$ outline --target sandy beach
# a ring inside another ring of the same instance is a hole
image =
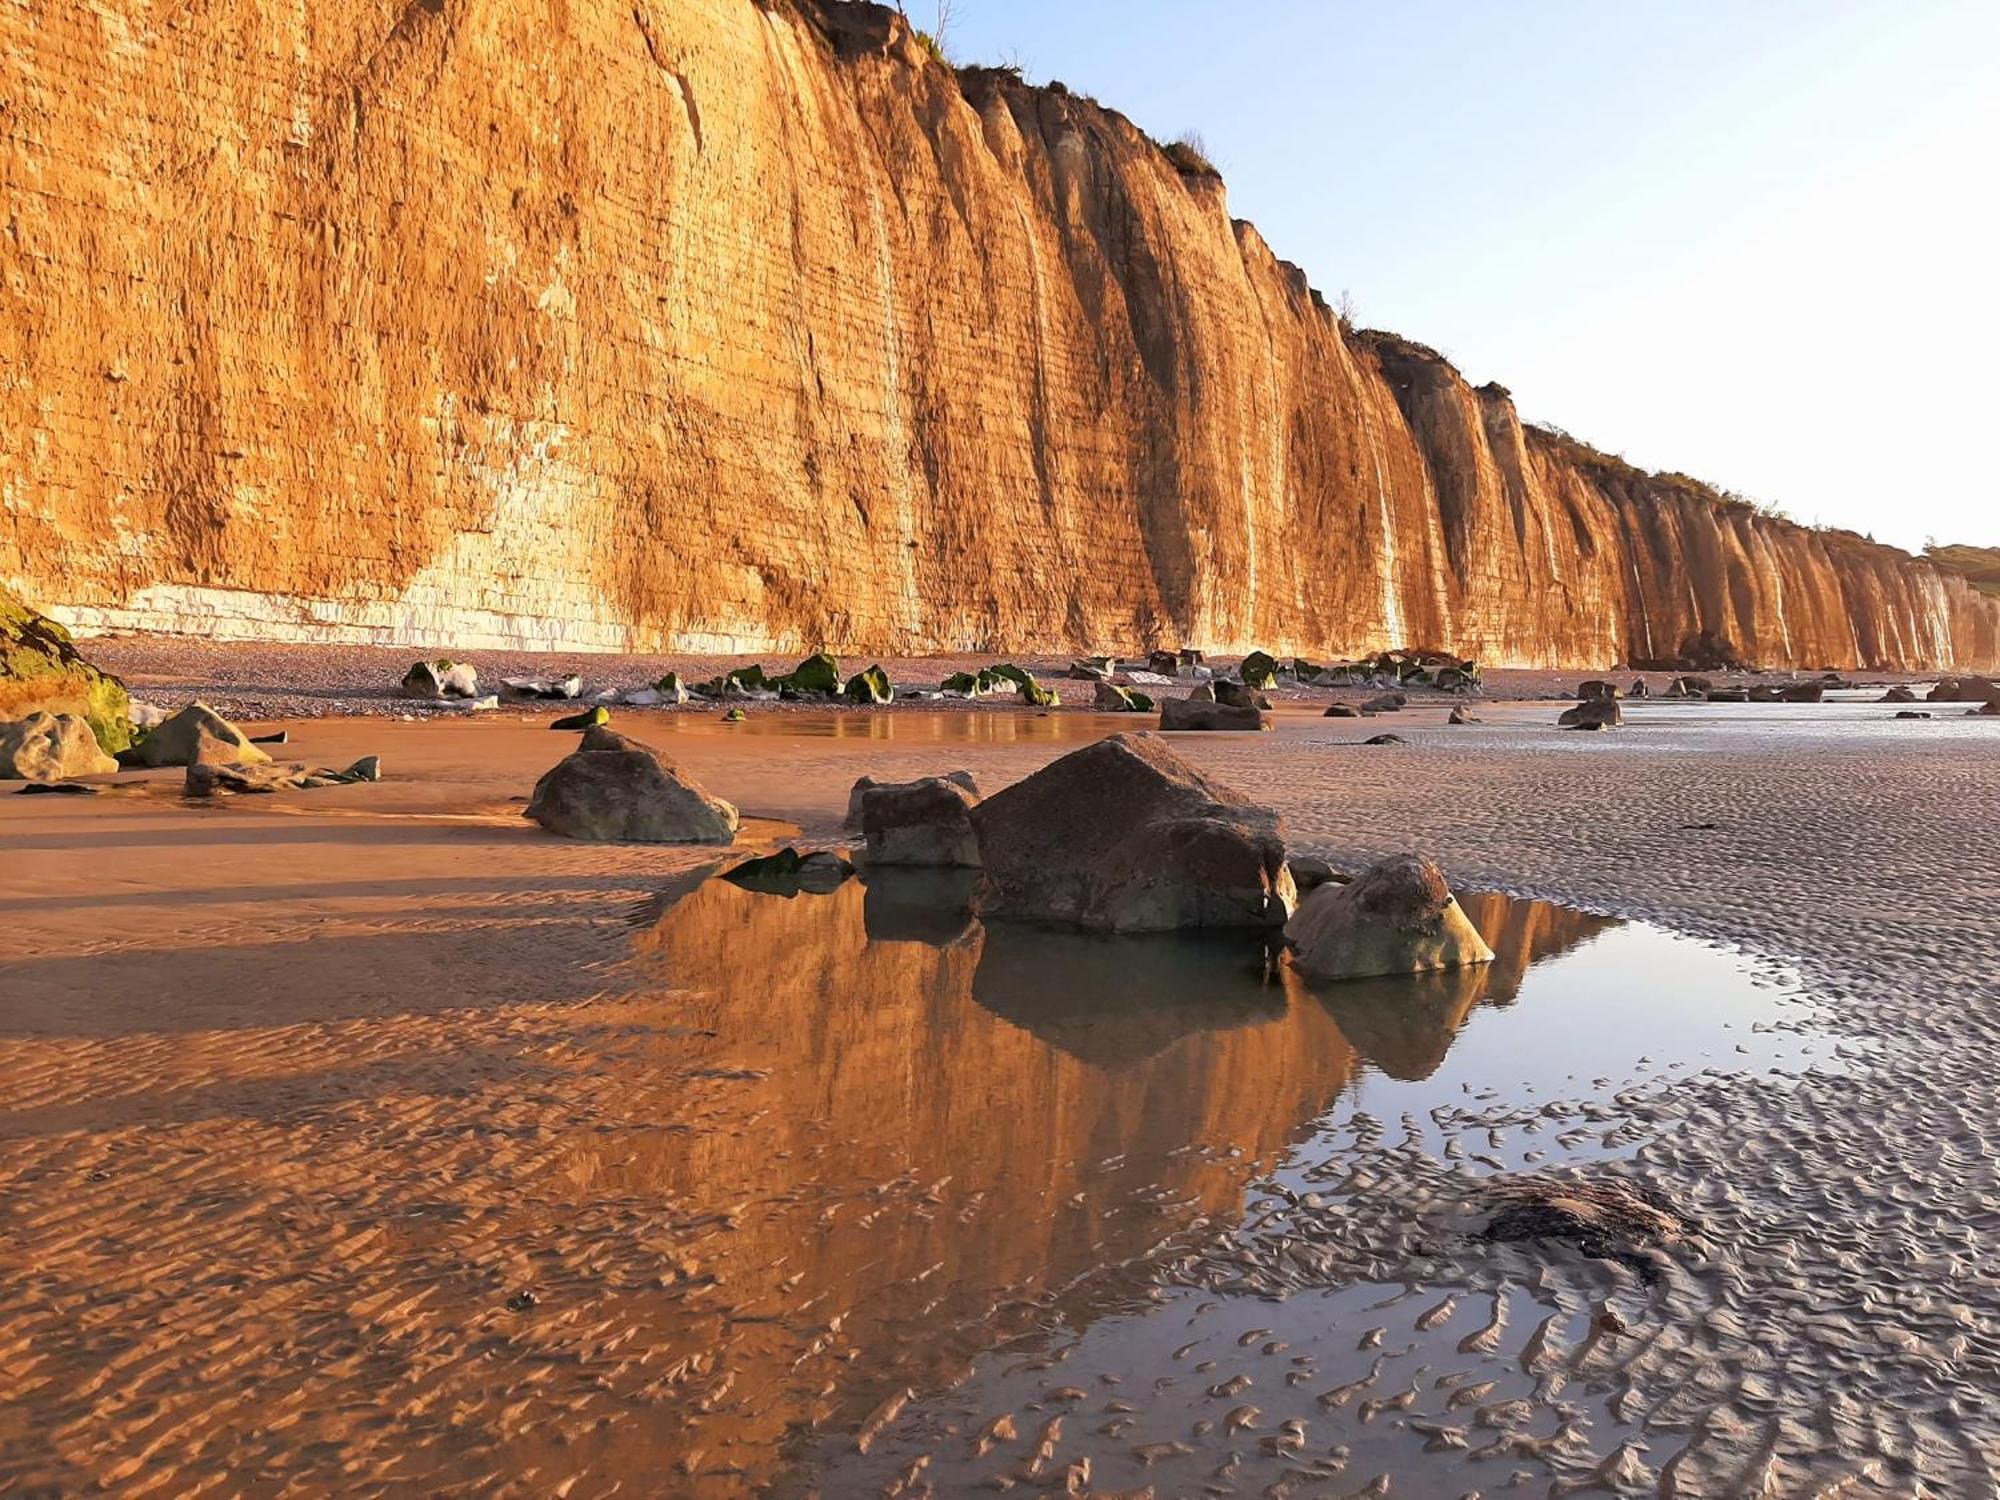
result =
[[[1634,705],[1618,734],[1559,735],[1547,703],[1482,703],[1482,725],[1446,728],[1443,701],[1363,725],[1282,704],[1275,733],[1177,737],[1196,762],[1284,813],[1292,847],[1350,868],[1404,848],[1437,856],[1458,886],[1563,904],[1479,909],[1514,932],[1518,994],[1465,993],[1407,1038],[1290,989],[1190,1005],[1190,958],[1148,970],[1163,1002],[1114,1023],[1039,1009],[1094,959],[989,934],[906,932],[870,889],[788,901],[701,881],[716,852],[567,842],[519,818],[533,780],[569,747],[540,711],[433,724],[376,715],[289,720],[285,757],[329,766],[379,752],[384,782],[200,806],[181,801],[178,771],[126,778],[112,795],[1,799],[0,1200],[4,1202],[0,1491],[37,1494],[952,1494],[1031,1482],[1087,1492],[1434,1495],[1506,1489],[1662,1494],[1991,1494],[2000,1442],[2000,1282],[1981,1250],[2000,1229],[2000,1018],[1988,955],[2000,932],[2000,724],[1955,718],[1905,724],[1880,705]],[[834,842],[852,779],[971,768],[989,792],[1129,719],[921,705],[885,712],[633,713],[625,723],[750,817],[742,846]],[[1690,1052],[1509,1086],[1493,1038],[1532,1057],[1560,1007],[1536,974],[1620,951],[1656,925],[1667,948],[1628,950],[1658,1014],[1741,982],[1790,1006]],[[1698,1226],[1648,1268],[1478,1243],[1464,1221],[1491,1182],[1530,1169],[1646,1184]],[[107,642],[96,654],[162,702],[339,699],[362,674],[204,681],[196,648]],[[1374,1111],[1450,1061],[1462,1101]]]

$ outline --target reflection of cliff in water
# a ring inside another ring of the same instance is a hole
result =
[[[605,1086],[629,1088],[629,1133],[569,1136],[563,1169],[582,1197],[667,1201],[688,1231],[689,1272],[715,1281],[713,1294],[651,1332],[661,1363],[700,1359],[706,1395],[677,1422],[606,1436],[624,1463],[712,1470],[715,1494],[776,1473],[780,1444],[804,1425],[853,1424],[890,1390],[945,1380],[981,1348],[1059,1317],[1085,1320],[1127,1295],[1113,1268],[1152,1257],[1163,1240],[1199,1217],[1232,1217],[1252,1176],[1310,1130],[1370,1056],[1399,1077],[1443,1055],[1464,1015],[1504,969],[1439,984],[1411,1008],[1411,984],[1387,982],[1331,998],[1308,994],[1287,971],[1267,980],[1255,944],[1174,938],[1105,939],[968,919],[928,875],[788,899],[711,880],[669,904],[636,940],[636,963],[663,986],[656,1029],[637,1033],[642,1066],[611,1070]]]

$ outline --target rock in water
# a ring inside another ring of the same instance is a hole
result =
[[[1360,709],[1352,705],[1344,703],[1333,703],[1323,712],[1323,717],[1330,718],[1357,718],[1362,716]]]
[[[1620,695],[1619,690],[1615,684],[1604,680],[1588,680],[1579,685],[1579,698],[1586,701],[1616,700]]]
[[[89,664],[77,650],[66,628],[33,610],[6,589],[0,587],[0,719],[23,720],[38,711],[81,718],[89,725],[102,749],[114,754],[130,745],[132,732],[129,699],[122,683]]]
[[[134,768],[155,768],[209,764],[268,764],[270,756],[253,744],[240,729],[198,701],[176,713],[119,756],[120,764]]]
[[[1336,980],[1427,971],[1488,962],[1495,956],[1454,899],[1437,864],[1419,855],[1400,855],[1376,863],[1350,884],[1318,886],[1305,900],[1286,927],[1285,936],[1294,947],[1293,966],[1313,979]]]
[[[1597,730],[1623,724],[1622,710],[1616,698],[1587,698],[1576,706],[1561,713],[1558,722],[1560,727],[1574,729],[1592,728]]]
[[[1917,695],[1909,686],[1897,685],[1889,688],[1878,701],[1884,703],[1913,703],[1917,701]]]
[[[1156,703],[1149,695],[1129,688],[1122,687],[1105,680],[1099,680],[1095,686],[1095,709],[1107,712],[1153,712]]]
[[[112,774],[119,770],[119,763],[104,752],[89,724],[81,716],[37,711],[20,720],[0,722],[0,779],[15,779],[39,783],[52,783],[82,776]]]
[[[608,709],[600,704],[580,713],[553,720],[548,727],[552,730],[565,731],[579,731],[607,725],[611,717]]]
[[[723,878],[741,886],[789,895],[801,892],[823,894],[835,890],[855,873],[853,864],[840,852],[829,850],[817,850],[802,855],[796,848],[788,847],[771,855],[748,860],[725,872]]]
[[[538,781],[524,815],[555,833],[582,840],[663,843],[727,844],[733,841],[739,820],[736,807],[710,795],[648,747],[600,726],[588,730],[580,747]]]
[[[980,849],[968,814],[978,801],[977,795],[956,780],[936,776],[902,784],[873,786],[860,794],[860,824],[871,866],[977,867],[981,862]]]
[[[1254,706],[1232,706],[1191,697],[1187,699],[1166,699],[1161,704],[1160,730],[1167,731],[1256,731],[1271,728],[1268,718]]]
[[[1779,700],[1786,703],[1821,703],[1824,699],[1825,685],[1820,683],[1801,683],[1784,686],[1780,691]]]
[[[2000,683],[1984,676],[1945,677],[1926,695],[1929,702],[1960,702],[1981,703],[2000,699]]]
[[[1205,776],[1153,734],[1120,734],[1078,750],[972,808],[970,815],[985,872],[980,906],[989,915],[1064,922],[1111,932],[1163,931],[1184,928],[1277,926],[1288,917],[1296,898],[1277,815]]]
[[[1478,724],[1481,720],[1468,712],[1461,706],[1455,706],[1448,715],[1447,724],[1453,726],[1460,726]]]
[[[879,787],[907,786],[915,783],[891,783],[879,781],[871,776],[861,776],[851,787],[843,826],[852,829],[860,828],[864,793]],[[977,801],[982,792],[975,778],[969,770],[956,770],[942,773],[941,778],[962,787]]]

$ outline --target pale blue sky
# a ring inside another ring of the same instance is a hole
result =
[[[2000,385],[1993,373],[2000,328],[2000,0],[1678,0],[1650,5],[1619,0],[1380,0],[1373,4],[1295,0],[957,0],[951,49],[959,61],[1019,61],[1037,83],[1056,78],[1121,110],[1161,139],[1198,129],[1227,180],[1232,213],[1254,221],[1279,255],[1299,263],[1330,300],[1349,290],[1362,323],[1392,329],[1447,352],[1475,383],[1499,379],[1523,411],[1647,467],[1680,469],[1784,507],[1801,520],[1846,525],[1913,548],[1927,537],[2000,544]],[[909,0],[912,20],[928,25],[937,0]]]

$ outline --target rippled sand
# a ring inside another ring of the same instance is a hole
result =
[[[1671,1071],[1600,1036],[1567,1067],[1536,1056],[1532,956],[1555,970],[1642,930],[1494,904],[1486,919],[1518,922],[1515,968],[1411,1012],[1318,1002],[1189,960],[1217,1009],[1178,1002],[1107,1020],[1040,979],[1090,961],[997,932],[948,930],[859,888],[793,902],[697,883],[701,856],[549,839],[518,819],[519,798],[568,743],[529,722],[303,724],[285,754],[333,764],[379,750],[391,781],[211,807],[181,805],[168,776],[129,796],[0,798],[0,1280],[0,1492],[661,1494],[961,1492],[974,1485],[1237,1494],[1457,1494],[1512,1485],[1649,1494],[1991,1493],[2000,1371],[1994,940],[2000,936],[2000,736],[1986,723],[1895,724],[1870,706],[1640,710],[1618,736],[1554,735],[1542,710],[1493,709],[1475,730],[1405,714],[1406,747],[1356,748],[1357,725],[1290,715],[1276,735],[1185,740],[1189,753],[1286,812],[1296,846],[1349,862],[1408,846],[1438,854],[1461,884],[1551,897],[1741,945],[1821,1003],[1774,1011],[1711,1059]],[[649,715],[634,726],[747,811],[831,837],[851,778],[971,765],[991,787],[1120,722],[1079,715],[801,716],[743,727]],[[1472,1239],[1487,1183],[1529,1169],[1644,1182],[1683,1206],[1696,1231],[1634,1265]],[[1701,959],[1630,956],[1649,984],[1709,990]]]

